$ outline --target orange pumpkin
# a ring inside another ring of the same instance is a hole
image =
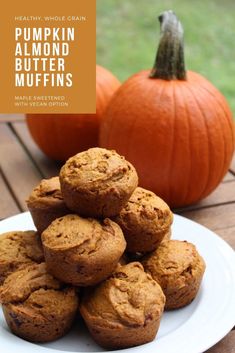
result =
[[[232,115],[226,100],[214,86],[199,74],[189,71],[185,72],[183,49],[183,29],[175,14],[171,11],[166,11],[159,18],[161,25],[161,34],[160,43],[153,70],[142,71],[131,77],[124,83],[110,102],[103,119],[100,132],[100,146],[108,148],[112,148],[116,150],[134,164],[138,172],[140,180],[140,185],[153,191],[169,203],[171,207],[177,207],[192,204],[202,199],[212,192],[223,178],[230,164],[234,149],[234,139]]]
[[[54,159],[64,161],[74,154],[98,145],[98,138],[100,122],[107,105],[111,97],[120,85],[120,83],[114,75],[103,67],[96,65],[96,114],[28,114],[26,117],[27,124],[30,132],[34,140],[43,152],[48,156]]]

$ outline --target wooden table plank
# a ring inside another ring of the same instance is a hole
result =
[[[188,211],[195,210],[207,207],[220,205],[228,203],[235,202],[235,180],[229,180],[231,181],[224,182],[219,185],[210,195],[201,201],[196,204],[183,208],[176,210],[177,213],[177,211],[181,213],[182,212]]]
[[[15,132],[24,145],[28,152],[31,156],[44,178],[50,178],[50,177],[58,175],[59,171],[61,167],[61,164],[50,159],[42,153],[31,137],[25,122],[14,122],[16,123],[12,123],[13,128]]]
[[[9,189],[4,180],[2,173],[0,173],[0,191],[1,189],[0,196],[0,206],[1,204],[0,213],[0,219],[6,218],[16,214],[20,212],[21,210],[17,205]]]
[[[214,346],[205,352],[206,353],[235,353],[235,332],[233,329],[227,336]]]
[[[232,204],[227,204],[218,206],[205,208],[191,211],[184,211],[180,212],[181,215],[190,219],[194,220],[199,223],[207,227],[212,230],[225,229],[225,228],[234,227],[235,225],[235,203],[230,203]]]
[[[33,187],[35,187],[41,179],[41,175],[33,163],[20,143],[7,124],[0,124],[0,139],[1,143],[0,154],[0,159],[1,167],[2,171],[7,178],[10,187],[21,208],[24,210],[28,209],[26,207],[25,200],[30,193]]]
[[[17,121],[24,121],[25,117],[25,115],[23,114],[0,114],[0,123],[3,123]]]

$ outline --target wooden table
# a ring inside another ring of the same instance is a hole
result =
[[[0,115],[0,219],[2,219],[27,210],[25,200],[30,193],[33,187],[43,178],[47,178],[57,175],[60,167],[59,163],[50,160],[40,151],[32,140],[26,126],[23,115]],[[219,234],[225,240],[235,249],[235,157],[229,171],[222,182],[212,194],[201,202],[193,206],[179,210],[175,210],[175,212],[198,222]],[[233,330],[220,342],[209,350],[206,353],[235,353],[235,330]]]

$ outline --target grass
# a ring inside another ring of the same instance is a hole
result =
[[[159,37],[160,28],[157,16],[164,10],[171,9],[176,12],[184,27],[185,37],[185,59],[187,68],[201,74],[210,80],[226,97],[235,116],[235,23],[234,19],[235,7],[235,1],[231,0],[166,0],[162,1],[152,0],[97,0],[97,62],[112,71],[119,79],[123,81],[133,74],[143,69],[152,67]]]

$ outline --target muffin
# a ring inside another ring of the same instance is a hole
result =
[[[128,260],[127,262],[140,261],[141,263],[141,259],[146,255],[146,253],[138,252],[126,252],[125,255]],[[166,233],[161,242],[168,240],[171,238],[171,228],[168,229],[170,230]]]
[[[126,243],[121,228],[115,223],[109,219],[101,221],[89,218],[85,219],[77,215],[67,215],[54,221],[42,234],[42,241],[44,249],[45,259],[47,266],[49,272],[62,281],[78,286],[89,286],[97,283],[109,276],[116,267],[125,249]]]
[[[34,189],[26,202],[34,222],[36,229],[41,233],[50,225],[52,221],[69,213],[70,213],[63,200],[61,192],[60,187],[59,177],[54,177],[49,179],[43,179]]]
[[[36,342],[46,342],[51,341],[63,336],[70,328],[76,313],[78,305],[78,299],[74,288],[69,287],[65,288],[60,282],[47,273],[45,263],[41,263],[28,266],[9,275],[0,288],[0,301],[3,305],[4,316],[11,331],[18,336],[29,341]]]
[[[117,269],[110,278],[92,290],[86,290],[82,299],[80,307],[80,312],[93,338],[98,344],[107,349],[120,349],[140,345],[152,341],[155,337],[158,330],[165,302],[165,297],[160,286],[154,281],[150,275],[145,273],[141,264],[137,262],[132,262]]]
[[[167,231],[159,244],[159,245],[163,242],[171,239],[172,233],[171,227],[169,227],[168,231]]]
[[[80,215],[87,217],[99,217],[103,218],[117,215],[125,205],[138,184],[138,177],[134,167],[116,152],[100,148],[92,148],[70,158],[62,168],[60,172],[60,179],[62,194],[69,209]]]
[[[8,275],[16,270],[34,262],[39,263],[44,261],[43,251],[40,236],[34,231],[16,231],[4,233],[0,237],[0,286]]]
[[[137,187],[124,207],[121,211],[118,216],[114,217],[114,221],[119,224],[123,231],[127,244],[127,252],[149,252],[155,250],[170,230],[173,219],[173,215],[170,209],[166,203],[152,192],[139,187]]]
[[[203,259],[197,251],[195,246],[187,241],[169,240],[161,243],[157,250],[145,257],[142,263],[146,272],[150,273],[155,280],[160,284],[166,297],[166,302],[165,309],[176,309],[189,304],[195,297],[199,289],[205,269],[205,263]]]

